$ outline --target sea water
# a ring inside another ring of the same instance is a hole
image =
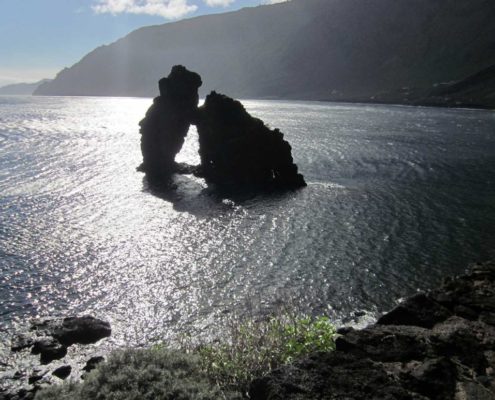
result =
[[[268,314],[283,304],[313,315],[327,314],[337,321],[347,321],[357,314],[375,317],[394,306],[400,298],[437,285],[443,277],[464,272],[468,263],[495,257],[495,113],[489,111],[278,101],[242,101],[250,113],[283,132],[292,147],[293,157],[309,186],[286,193],[224,198],[194,176],[176,176],[172,187],[162,191],[151,190],[142,173],[135,171],[141,161],[139,123],[152,99],[122,98],[0,97],[0,334],[4,335],[31,317],[89,314],[111,321],[114,342],[131,345],[150,343],[185,332],[203,332],[214,328],[224,316]],[[196,130],[192,127],[178,161],[199,163]]]

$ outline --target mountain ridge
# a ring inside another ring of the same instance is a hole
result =
[[[495,7],[487,0],[411,0],[384,0],[377,2],[366,0],[292,0],[291,2],[247,8],[228,13],[207,15],[170,23],[140,28],[111,44],[96,48],[71,67],[61,71],[54,81],[40,86],[35,94],[46,95],[155,96],[156,81],[168,73],[173,65],[181,64],[201,74],[208,83],[203,89],[201,95],[214,90],[240,98],[249,98],[379,102],[411,104],[437,104],[456,105],[457,101],[478,106],[495,107],[495,100],[485,94],[478,99],[476,91],[458,101],[455,95],[440,97],[434,89],[446,82],[457,83],[495,64]]]
[[[32,95],[33,93],[40,85],[50,81],[50,79],[43,79],[39,81],[32,83],[18,83],[5,85],[0,88],[0,95]]]

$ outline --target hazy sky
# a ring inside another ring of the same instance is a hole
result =
[[[229,11],[248,6],[254,6],[267,3],[276,3],[284,0],[0,0],[0,86],[11,83],[36,81],[43,78],[52,78],[61,69],[72,65],[97,46],[110,43],[139,27],[148,25],[161,24],[166,22],[205,14]]]

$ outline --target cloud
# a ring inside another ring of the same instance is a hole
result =
[[[109,13],[115,15],[124,13],[131,14],[141,14],[159,16],[168,19],[176,19],[193,12],[197,10],[197,6],[188,4],[188,0],[97,0],[92,9],[98,14]]]
[[[289,0],[266,0],[265,3],[266,4],[275,4],[285,2],[291,1]]]
[[[212,7],[220,6],[225,7],[226,7],[234,2],[236,0],[204,0],[204,3],[209,6]]]

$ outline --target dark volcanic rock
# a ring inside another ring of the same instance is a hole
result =
[[[32,374],[28,379],[28,383],[31,385],[43,379],[44,375],[45,374]]]
[[[202,83],[200,76],[182,66],[174,66],[169,76],[159,81],[160,96],[154,99],[154,103],[147,112],[145,118],[140,122],[141,142],[143,162],[138,170],[145,172],[152,181],[161,182],[173,173],[193,173],[225,189],[239,188],[284,189],[293,189],[307,186],[293,161],[290,144],[283,139],[283,134],[277,129],[271,130],[260,120],[249,115],[240,102],[226,96],[213,92],[206,97],[205,104],[198,109],[198,89]],[[191,123],[196,125],[198,130],[201,165],[197,167],[175,163],[175,158],[182,146]]]
[[[362,330],[347,329],[338,331],[343,335],[336,341],[336,352],[315,354],[292,365],[283,367],[252,383],[250,390],[251,400],[283,399],[287,400],[338,399],[355,400],[359,399],[420,400],[428,399],[443,400],[487,400],[495,398],[495,326],[491,323],[495,318],[495,262],[474,265],[469,275],[449,280],[440,288],[410,298],[380,319],[379,323]]]
[[[199,101],[198,89],[202,83],[200,76],[182,66],[174,66],[167,78],[162,78],[159,83],[160,96],[154,99],[154,103],[148,110],[144,119],[140,122],[141,142],[141,148],[143,156],[143,162],[139,169],[151,177],[164,177],[176,171],[175,157],[181,149],[188,131]]]
[[[376,323],[386,325],[409,325],[420,326],[426,328],[430,328],[439,322],[443,321],[453,314],[447,308],[436,302],[429,296],[423,293],[421,293],[406,300],[395,309],[381,317]]]
[[[111,328],[109,323],[90,316],[83,316],[81,317],[72,317],[64,318],[61,325],[56,327],[52,334],[52,336],[65,346],[69,346],[73,344],[91,344],[111,335]]]
[[[65,346],[70,346],[73,344],[90,344],[95,343],[99,340],[111,336],[111,328],[109,323],[91,316],[86,315],[79,317],[68,317],[61,319],[46,319],[33,322],[31,329],[37,332],[38,335],[52,337]]]
[[[35,342],[32,348],[31,353],[36,355],[40,354],[40,364],[47,364],[54,360],[60,359],[64,357],[67,353],[67,347],[63,345],[56,340],[52,338],[46,338]]]
[[[69,365],[64,365],[56,369],[51,374],[61,379],[66,379],[70,374],[72,370],[71,366]]]
[[[288,189],[301,187],[306,185],[302,175],[297,172],[298,168],[293,162],[290,144],[283,139],[283,134],[277,129],[271,130],[260,120],[249,115],[240,102],[221,94],[213,92],[206,97],[204,105],[200,107],[196,123],[199,137],[199,151],[201,159],[202,173],[207,182],[230,186],[252,186]]]

